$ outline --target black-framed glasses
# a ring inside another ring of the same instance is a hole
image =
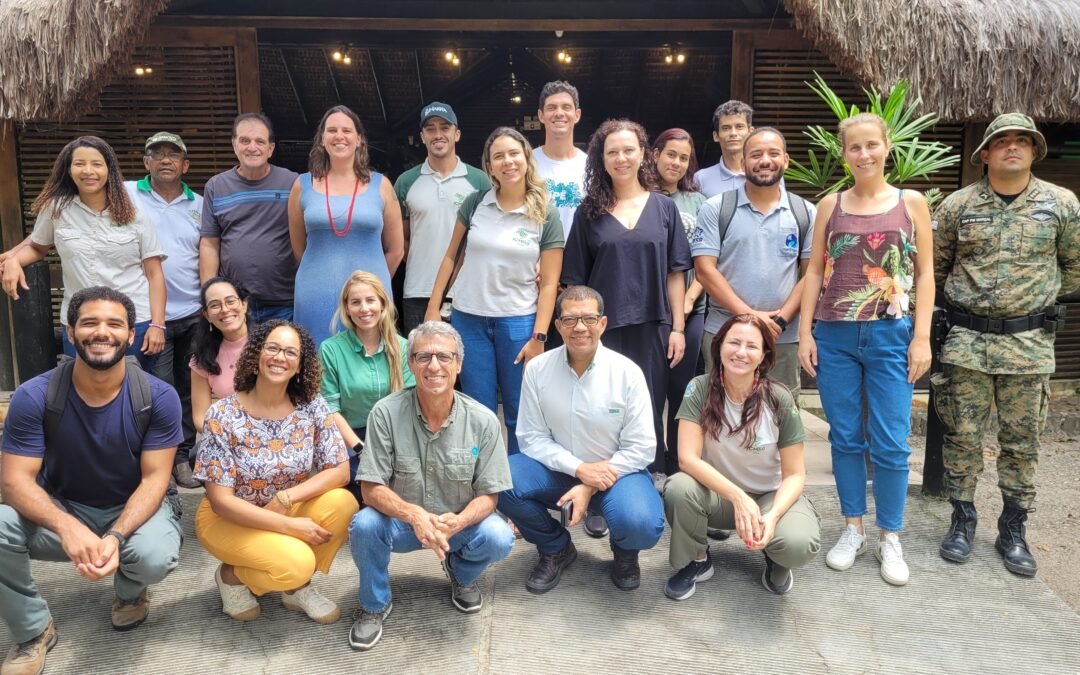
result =
[[[557,319],[561,325],[567,328],[575,328],[580,321],[587,327],[595,327],[598,323],[601,317],[598,315],[584,315],[582,316],[562,316]]]
[[[185,157],[184,153],[180,151],[168,151],[160,149],[154,149],[147,152],[147,155],[156,161],[160,161],[167,158],[176,162],[183,161]]]
[[[416,352],[412,354],[412,358],[420,365],[426,365],[430,363],[432,358],[436,358],[440,364],[449,364],[456,356],[456,352],[446,351],[438,352]]]
[[[299,349],[288,347],[283,347],[274,343],[266,343],[263,347],[263,351],[272,358],[277,356],[279,353],[283,353],[286,359],[292,361],[296,361],[300,359],[301,353]]]
[[[227,297],[222,300],[216,300],[208,302],[206,307],[207,311],[216,313],[223,308],[234,309],[240,304],[240,297],[233,295]]]

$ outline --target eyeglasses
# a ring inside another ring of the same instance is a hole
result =
[[[272,358],[277,356],[280,353],[284,353],[285,359],[292,361],[298,361],[301,355],[300,349],[290,348],[283,347],[274,343],[266,343],[263,347],[263,351]]]
[[[584,316],[562,316],[557,319],[562,326],[566,328],[575,328],[580,321],[587,327],[595,327],[598,323],[601,317],[598,315],[586,315]]]
[[[208,302],[206,308],[208,312],[219,312],[224,307],[230,309],[235,309],[241,302],[238,296],[232,295],[234,296],[229,296],[220,301],[217,300]]]
[[[176,162],[182,161],[185,157],[184,153],[177,151],[167,151],[159,149],[147,151],[148,156],[157,161],[167,158]]]
[[[425,365],[429,364],[433,358],[436,358],[440,364],[449,364],[456,356],[456,352],[416,352],[411,356],[418,364]]]

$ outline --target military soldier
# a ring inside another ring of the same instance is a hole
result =
[[[1047,155],[1046,140],[1029,117],[1019,113],[1002,114],[991,123],[970,162],[987,165],[986,177],[946,198],[935,212],[935,276],[939,288],[943,288],[950,329],[941,354],[944,371],[933,378],[938,413],[946,427],[943,452],[946,491],[954,507],[951,527],[939,550],[948,561],[963,562],[970,557],[977,517],[973,502],[977,479],[982,470],[982,433],[993,403],[998,412],[1000,454],[997,463],[1004,508],[998,521],[997,547],[1009,572],[1034,577],[1038,567],[1026,543],[1024,523],[1034,503],[1039,437],[1045,423],[1049,400],[1049,376],[1054,370],[1054,332],[1064,324],[1063,307],[1055,305],[1057,297],[1080,289],[1080,203],[1071,191],[1033,177],[1030,166]]]

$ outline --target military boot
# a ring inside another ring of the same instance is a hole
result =
[[[998,521],[998,536],[995,545],[1003,557],[1005,567],[1011,572],[1018,575],[1032,577],[1037,573],[1037,564],[1028,547],[1025,537],[1025,523],[1028,513],[1028,509],[1021,508],[1016,501],[1008,497],[1004,497],[1004,509]]]
[[[971,548],[977,523],[977,514],[973,502],[952,499],[953,511],[950,530],[942,542],[939,549],[940,555],[947,560],[955,562],[965,562],[971,557]]]

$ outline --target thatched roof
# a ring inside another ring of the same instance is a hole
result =
[[[129,65],[132,52],[142,41],[153,18],[165,8],[166,0],[0,0],[0,88],[0,119],[34,120],[63,118],[78,115],[118,73]]]
[[[1080,121],[1080,0],[785,0],[785,5],[799,30],[838,66],[863,82],[885,90],[901,78],[909,81],[927,109],[949,120],[989,119],[1003,112],[1020,111],[1046,121]]]

